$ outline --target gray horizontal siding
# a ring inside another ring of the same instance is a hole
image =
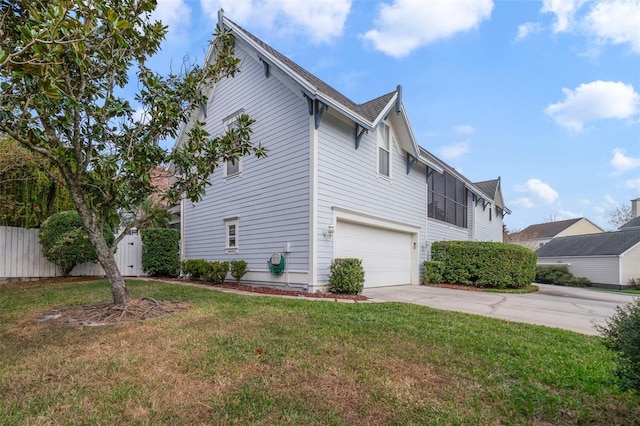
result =
[[[377,145],[375,132],[370,132],[363,136],[359,149],[355,150],[354,125],[340,120],[331,114],[325,113],[319,129],[318,144],[318,283],[326,283],[328,270],[333,254],[333,242],[322,234],[332,222],[334,206],[372,215],[380,218],[420,226],[419,244],[421,248],[425,240],[424,226],[426,219],[426,184],[425,169],[419,165],[414,165],[410,174],[406,175],[406,152],[399,152],[396,146],[392,147],[392,176],[390,180],[377,176]],[[421,249],[420,260],[424,259],[424,250]]]
[[[568,263],[570,272],[575,276],[580,277],[586,277],[590,279],[592,283],[620,285],[619,257],[615,256],[591,256],[587,257],[539,257],[537,263],[542,264]]]
[[[222,134],[223,120],[241,109],[256,121],[253,126],[252,141],[267,148],[268,152],[266,158],[244,157],[241,175],[223,179],[222,166],[213,175],[205,196],[195,206],[188,202],[185,207],[185,258],[203,258],[211,260],[245,259],[250,269],[267,269],[266,261],[273,252],[283,252],[285,243],[291,243],[292,252],[288,257],[288,269],[308,270],[309,266],[309,118],[306,102],[273,76],[266,78],[261,64],[239,49],[237,53],[242,60],[241,71],[232,79],[226,79],[218,83],[207,107],[206,129],[212,134]],[[239,250],[234,253],[225,253],[225,217],[239,217]]]

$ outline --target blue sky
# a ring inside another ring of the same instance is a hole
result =
[[[502,192],[512,213],[504,219],[509,230],[518,230],[535,223],[583,216],[609,230],[608,212],[640,196],[640,0],[554,0],[532,1],[450,0],[326,0],[159,0],[155,16],[170,27],[161,52],[150,63],[161,73],[180,66],[185,56],[200,64],[216,23],[217,10],[222,6],[227,16],[353,100],[361,103],[403,86],[403,97],[418,143],[476,182],[502,177]]]

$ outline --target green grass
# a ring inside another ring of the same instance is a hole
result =
[[[236,295],[206,289],[144,281],[128,281],[131,295],[192,302],[193,308],[155,320],[104,327],[63,327],[33,321],[55,307],[109,300],[111,294],[105,281],[82,283],[11,285],[0,289],[0,424],[138,424],[142,425],[233,424],[481,424],[555,424],[637,424],[640,413],[640,397],[620,391],[612,382],[612,354],[601,345],[600,338],[550,328],[516,323],[398,303],[344,303]]]

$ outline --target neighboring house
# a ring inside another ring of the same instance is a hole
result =
[[[640,211],[639,207],[640,199],[632,200],[632,212],[636,217],[620,227],[618,231],[556,238],[537,250],[538,264],[567,264],[572,275],[588,277],[595,285],[619,287],[628,286],[631,279],[640,280]]]
[[[514,244],[520,245],[535,251],[555,238],[562,237],[588,234],[603,233],[604,230],[584,217],[579,218],[543,223],[531,225],[521,231],[510,234],[507,241]]]
[[[221,15],[221,23],[235,35],[236,54],[241,60],[240,72],[232,79],[224,79],[211,88],[208,104],[190,119],[205,121],[208,133],[219,134],[232,125],[239,114],[245,113],[254,119],[252,141],[269,149],[266,158],[245,157],[235,164],[223,163],[213,175],[206,194],[199,203],[184,202],[181,208],[181,254],[183,259],[233,260],[242,258],[248,262],[248,272],[242,280],[249,283],[289,286],[313,292],[327,288],[330,263],[336,258],[353,257],[362,259],[365,272],[365,287],[420,283],[420,264],[429,256],[430,243],[437,240],[479,240],[502,241],[503,217],[510,212],[504,205],[500,190],[500,178],[475,184],[418,145],[403,104],[401,87],[365,103],[357,104],[235,24]],[[267,262],[274,253],[283,256],[286,266],[284,274],[273,275]],[[189,125],[181,131],[176,143],[181,144]]]

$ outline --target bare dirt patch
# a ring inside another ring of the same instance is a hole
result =
[[[147,319],[160,317],[190,308],[190,304],[185,302],[158,300],[148,297],[143,297],[136,299],[131,299],[127,305],[118,305],[112,302],[102,302],[89,305],[73,306],[56,309],[37,319],[38,322],[49,322],[58,325],[71,325],[96,326],[109,325],[147,320]]]

